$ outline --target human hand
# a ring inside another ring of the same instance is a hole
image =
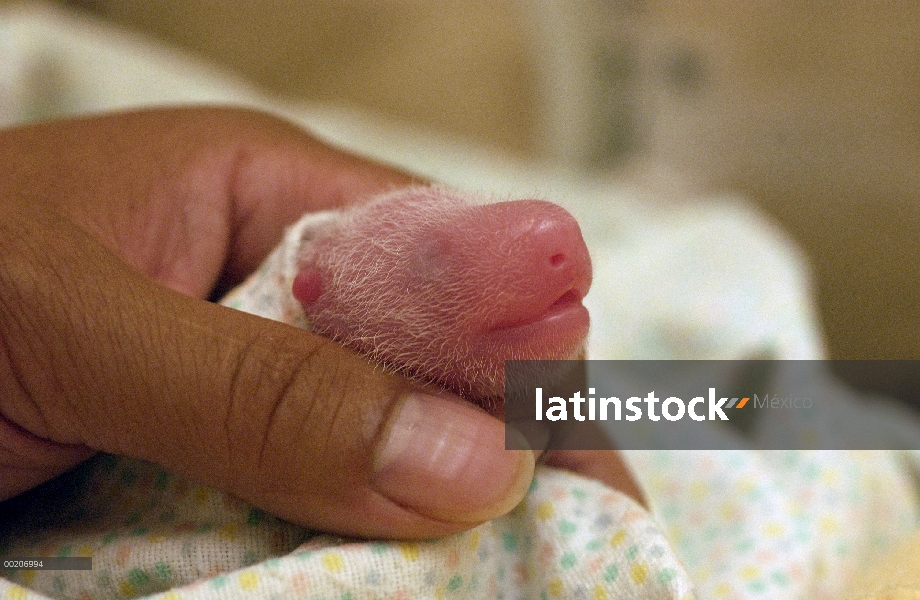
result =
[[[288,520],[319,529],[372,537],[430,537],[456,532],[508,511],[525,493],[534,469],[530,453],[505,452],[503,424],[470,405],[445,395],[416,395],[416,385],[370,366],[366,361],[324,338],[203,301],[216,289],[228,289],[252,271],[281,237],[282,229],[303,213],[346,205],[377,192],[412,183],[412,177],[331,149],[293,127],[263,115],[238,110],[188,109],[151,111],[53,123],[0,132],[0,161],[5,175],[0,184],[0,468],[0,498],[15,495],[67,469],[100,450],[154,461],[193,479],[231,493]],[[413,417],[438,426],[419,429],[411,449],[396,460],[401,477],[387,481],[392,469],[374,473],[375,462],[407,403],[421,410]],[[440,446],[454,449],[448,455],[420,451]]]

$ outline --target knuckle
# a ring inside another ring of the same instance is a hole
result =
[[[261,335],[241,350],[231,385],[230,411],[227,417],[228,436],[251,448],[250,457],[255,467],[267,469],[283,466],[279,461],[289,461],[292,455],[308,453],[315,458],[342,460],[367,453],[366,437],[361,429],[363,407],[374,404],[381,394],[380,383],[387,380],[360,359],[328,340],[310,335],[301,335],[292,340],[286,327],[281,338],[272,333]],[[249,440],[239,434],[248,430]]]

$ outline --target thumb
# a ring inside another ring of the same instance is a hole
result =
[[[450,534],[507,512],[524,496],[533,474],[532,453],[504,451],[504,424],[469,404],[448,396],[420,392],[402,378],[382,372],[340,346],[301,330],[182,295],[139,275],[71,222],[45,211],[19,205],[0,221],[0,355],[0,494],[11,495],[75,464],[93,449],[150,460],[200,482],[228,492],[278,516],[309,527],[356,536],[419,538]]]

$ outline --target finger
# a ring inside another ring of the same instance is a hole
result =
[[[63,453],[75,445],[152,460],[195,480],[229,492],[290,521],[315,528],[359,536],[421,538],[450,534],[509,511],[522,497],[532,477],[533,459],[530,452],[504,452],[504,425],[467,403],[413,392],[403,380],[371,368],[355,355],[328,341],[290,327],[184,296],[154,283],[123,265],[115,256],[67,220],[32,205],[17,204],[0,220],[0,339],[4,340],[4,395],[0,400],[0,412],[8,422]]]
[[[279,240],[285,228],[306,213],[337,208],[368,200],[383,192],[425,182],[420,178],[334,148],[299,130],[284,130],[289,136],[270,145],[247,140],[235,156],[234,175],[229,185],[229,195],[232,200],[229,216],[232,235],[228,272],[234,284],[257,267]]]
[[[174,289],[199,297],[207,296],[221,276],[224,288],[236,284],[257,267],[281,238],[284,228],[305,213],[329,209],[360,201],[375,193],[419,181],[405,173],[333,148],[286,121],[258,112],[240,109],[198,107],[121,113],[33,125],[3,132],[0,149],[5,175],[0,187],[10,193],[26,190],[33,200],[49,202],[142,273]]]

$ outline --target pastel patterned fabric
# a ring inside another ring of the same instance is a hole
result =
[[[19,541],[14,554],[93,555],[93,571],[22,571],[14,579],[18,586],[2,583],[0,598],[44,598],[25,589],[34,589],[55,598],[130,598],[166,591],[157,598],[347,598],[618,598],[622,597],[691,598],[688,578],[659,527],[648,514],[625,497],[594,482],[545,468],[535,480],[527,499],[511,514],[465,533],[430,542],[396,543],[359,542],[303,531],[208,489],[185,482],[153,465],[106,456],[95,463],[90,491],[103,482],[120,481],[103,500],[112,512],[75,528],[45,530]]]

